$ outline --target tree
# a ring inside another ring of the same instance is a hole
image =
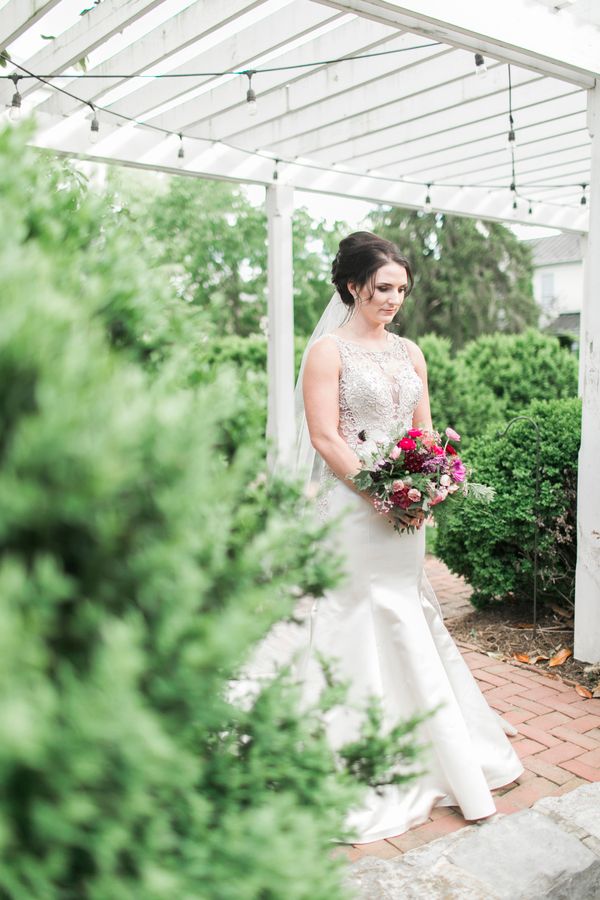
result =
[[[109,178],[109,189],[115,196],[119,210],[144,237],[148,266],[165,268],[170,275],[176,292],[184,300],[204,310],[216,336],[226,334],[242,336],[264,332],[267,309],[267,224],[264,209],[251,204],[241,189],[227,183],[179,177],[168,178],[160,190],[154,177],[148,194],[149,179],[140,180],[140,175],[113,171]],[[330,265],[340,239],[347,229],[343,222],[335,222],[330,228],[323,220],[315,222],[304,208],[295,210],[293,220],[294,328],[297,335],[310,335],[333,291],[330,279]]]
[[[413,339],[429,331],[450,338],[454,351],[479,335],[498,331],[509,333],[520,332],[528,326],[537,324],[538,312],[533,296],[530,250],[501,224],[439,214],[424,214],[395,208],[380,208],[370,215],[370,229],[393,241],[411,262],[415,276],[415,289],[398,316],[398,329]]]

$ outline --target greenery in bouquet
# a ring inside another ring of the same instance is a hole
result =
[[[447,503],[469,495],[477,499],[490,502],[494,494],[493,489],[466,479],[469,473],[454,444],[460,442],[460,435],[448,426],[443,439],[439,431],[416,428],[404,430],[401,436],[394,438],[373,434],[369,437],[364,430],[359,433],[359,445],[356,452],[362,463],[361,471],[350,478],[354,484],[372,497],[374,506],[381,515],[389,515],[395,508],[410,513],[418,511],[438,517],[442,508],[447,509]],[[396,519],[394,526],[396,531],[415,530],[414,524],[407,526]]]

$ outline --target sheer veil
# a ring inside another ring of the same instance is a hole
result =
[[[323,464],[322,459],[316,452],[311,443],[305,412],[303,394],[303,377],[306,360],[310,349],[319,338],[335,330],[346,321],[350,313],[349,309],[344,304],[337,290],[331,298],[305,347],[294,394],[296,431],[296,448],[294,474],[303,479],[305,491],[309,491],[311,485],[319,482]]]

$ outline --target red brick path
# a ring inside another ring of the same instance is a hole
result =
[[[525,772],[514,782],[492,791],[498,812],[509,814],[532,806],[539,798],[564,794],[587,782],[600,781],[600,699],[582,699],[572,686],[564,684],[560,679],[533,671],[525,664],[500,662],[479,651],[468,643],[457,641],[458,646],[491,707],[519,728],[519,734],[509,738],[525,767]],[[355,860],[364,855],[391,858],[465,826],[467,822],[455,808],[436,806],[427,822],[399,836],[366,844],[339,846],[335,851]],[[470,587],[451,574],[439,560],[429,557],[426,563],[426,572],[436,592],[446,618],[473,610],[468,601]]]

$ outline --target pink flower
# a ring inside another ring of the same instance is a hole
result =
[[[447,496],[447,490],[441,491],[440,489],[430,501],[430,506],[434,506],[445,500]]]
[[[407,432],[409,437],[413,438],[417,438],[422,436],[424,432],[420,429],[411,429]]]
[[[446,449],[446,453],[454,457],[457,453],[456,449],[451,445],[447,445]]]
[[[416,442],[411,438],[405,437],[400,440],[397,445],[403,450],[412,450],[416,448]]]
[[[459,490],[459,485],[455,483],[448,486],[448,493],[450,494],[454,493]]]
[[[393,460],[397,460],[401,453],[401,451],[400,447],[396,445],[390,452],[389,454],[389,458]]]
[[[393,482],[392,487],[392,491],[395,492],[399,492],[403,490],[405,486],[404,482],[401,480],[397,480]]]
[[[447,427],[445,431],[446,436],[450,439],[456,441],[460,441],[460,435],[455,431],[451,428]]]
[[[440,478],[440,484],[446,487],[448,487],[451,483],[451,479],[449,475],[447,474],[443,474]]]
[[[444,448],[436,444],[434,444],[431,448],[434,454],[440,456],[444,454]]]
[[[415,488],[410,488],[407,493],[408,498],[413,502],[420,500],[422,495],[420,491]]]
[[[456,460],[453,460],[452,467],[452,476],[455,482],[464,482],[466,475],[466,467],[458,457]]]

